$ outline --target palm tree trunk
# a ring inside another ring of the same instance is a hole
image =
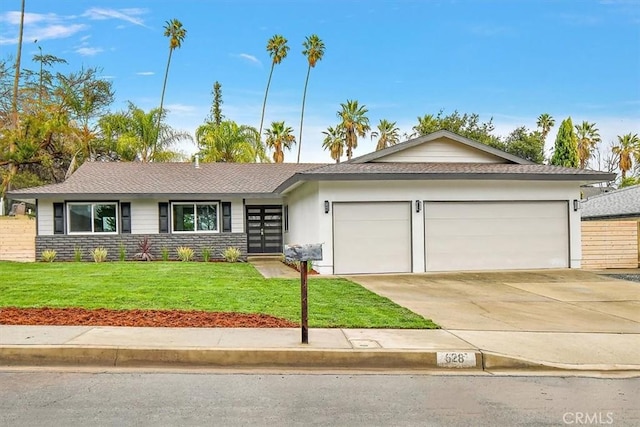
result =
[[[18,127],[19,123],[18,118],[18,93],[20,74],[23,34],[25,10],[25,0],[22,0],[21,5],[21,15],[19,29],[19,35],[15,68],[15,73],[13,87],[11,110],[11,115],[12,125],[14,132],[18,132]],[[17,173],[17,165],[13,159],[10,164],[9,173],[7,177],[3,181],[2,190],[0,195],[3,199],[10,187],[12,179]],[[10,137],[9,146],[10,153],[14,153],[16,149],[15,137]]]
[[[150,157],[152,160],[155,155],[156,150],[157,146],[157,142],[160,135],[160,128],[163,109],[163,104],[168,76],[173,49],[170,46],[170,51],[166,68],[161,96],[160,109],[158,117],[156,129],[157,133],[152,152]]]
[[[272,66],[271,68],[267,86],[263,103],[261,119],[259,130],[259,140],[261,141],[262,136],[262,132],[264,120],[265,111],[267,98],[271,80],[273,71],[274,70],[275,62],[272,62]]]
[[[306,77],[304,90],[303,95],[301,115],[300,128],[300,132],[298,142],[298,146],[297,163],[300,163],[301,144],[302,140],[303,122],[305,105],[308,82],[310,73],[311,65],[309,65]]]

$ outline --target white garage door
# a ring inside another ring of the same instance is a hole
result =
[[[567,202],[425,202],[425,241],[426,271],[557,268],[568,267],[569,248],[568,209]]]
[[[411,272],[411,202],[367,202],[365,203],[333,203],[334,237],[334,273],[339,274]]]

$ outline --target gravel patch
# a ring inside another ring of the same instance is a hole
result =
[[[605,276],[625,280],[631,281],[638,282],[640,283],[640,274],[605,274]]]

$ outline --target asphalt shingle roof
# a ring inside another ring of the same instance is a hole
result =
[[[621,217],[630,216],[640,216],[640,185],[633,186],[594,196],[586,200],[581,202],[581,215],[583,219],[592,218]]]
[[[192,163],[150,163],[128,162],[86,162],[63,183],[55,184],[12,191],[12,195],[39,197],[50,195],[72,194],[79,195],[109,194],[130,195],[179,195],[214,194],[270,194],[284,181],[296,173],[320,166],[316,164],[281,164],[201,163],[198,169]]]

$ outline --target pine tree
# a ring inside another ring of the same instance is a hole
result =
[[[213,97],[213,101],[210,114],[210,121],[212,121],[218,126],[221,124],[223,116],[221,106],[223,104],[221,88],[221,85],[217,80],[214,84],[212,93]]]
[[[554,165],[568,167],[579,167],[579,157],[577,144],[577,140],[571,118],[569,117],[562,122],[555,140],[554,151],[549,164]]]

